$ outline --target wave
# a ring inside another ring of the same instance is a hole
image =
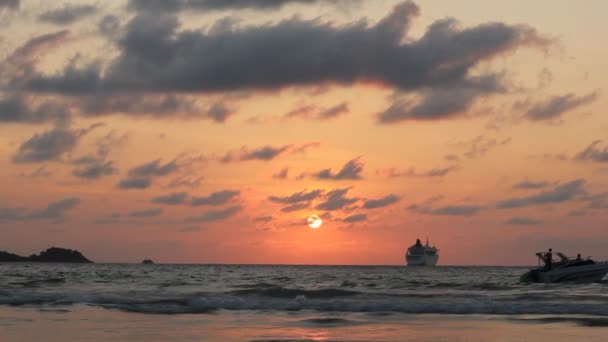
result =
[[[131,295],[101,295],[65,293],[0,295],[0,305],[37,305],[45,307],[51,307],[82,304],[133,312],[156,314],[182,314],[209,313],[221,310],[296,311],[304,310],[322,312],[356,312],[377,314],[392,313],[421,314],[484,314],[507,315],[539,314],[552,315],[585,315],[608,316],[608,306],[604,300],[588,303],[573,300],[560,302],[508,301],[499,301],[488,298],[484,299],[454,299],[447,296],[435,299],[370,296],[347,296],[327,298],[298,295],[292,298],[280,297],[246,296],[231,294],[200,294],[187,296],[135,298]]]
[[[349,296],[353,296],[362,293],[356,291],[330,288],[310,290],[302,289],[285,288],[280,286],[265,286],[267,285],[250,288],[237,290],[230,292],[237,295],[248,295],[278,298],[292,298],[300,296],[305,296],[308,298],[328,298]]]

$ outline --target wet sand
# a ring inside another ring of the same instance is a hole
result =
[[[393,313],[320,313],[308,311],[281,312],[269,311],[222,311],[206,314],[190,314],[170,315],[133,313],[81,305],[69,306],[23,307],[0,307],[0,339],[5,342],[20,341],[553,341],[606,341],[608,334],[608,318],[594,316],[484,315],[397,314]]]

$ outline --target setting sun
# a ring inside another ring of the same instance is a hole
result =
[[[314,214],[316,215],[312,215],[307,219],[308,225],[311,228],[315,229],[320,228],[323,222],[321,218],[318,215]]]

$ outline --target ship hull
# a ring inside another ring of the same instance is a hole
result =
[[[439,255],[406,255],[406,262],[408,266],[435,266],[437,263]]]

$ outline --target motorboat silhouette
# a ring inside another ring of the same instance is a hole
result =
[[[519,281],[530,283],[545,283],[568,282],[600,282],[608,272],[608,262],[597,262],[589,257],[581,258],[580,255],[576,258],[570,258],[560,252],[554,253],[561,259],[558,261],[547,263],[546,257],[547,253],[539,252],[535,254],[545,265],[532,269],[521,276]]]

